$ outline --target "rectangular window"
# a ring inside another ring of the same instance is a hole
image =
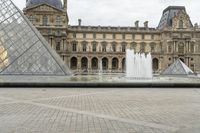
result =
[[[146,44],[144,43],[143,42],[140,46],[140,52],[145,52],[146,51],[145,46],[146,48]]]
[[[72,51],[75,52],[77,51],[77,45],[78,44],[74,43],[72,45]]]
[[[48,26],[48,17],[47,16],[43,16],[43,26]]]
[[[82,46],[82,51],[85,52],[87,51],[87,45],[84,43]]]
[[[29,20],[33,25],[35,21],[35,17],[34,16],[30,16],[29,19]]]
[[[57,42],[56,49],[58,51],[60,51],[60,42]]]
[[[152,33],[151,38],[153,41],[154,39],[154,35]]]
[[[124,43],[122,46],[122,52],[126,52],[126,45]]]
[[[76,33],[73,33],[73,38],[76,38]]]
[[[96,39],[96,33],[93,33],[93,38]]]
[[[103,44],[102,47],[102,51],[105,52],[106,52],[106,44]]]
[[[113,34],[113,39],[116,39],[116,34]]]
[[[96,52],[96,48],[97,46],[95,42],[93,45],[93,52]]]
[[[104,32],[103,37],[103,39],[106,39],[106,34]]]
[[[171,53],[172,51],[172,46],[170,45],[168,45],[168,53]]]
[[[190,52],[193,53],[194,53],[194,45],[195,44],[191,43],[190,48]]]
[[[123,34],[122,37],[124,39],[126,39],[126,34]]]
[[[83,33],[83,38],[86,38],[86,33]]]
[[[132,38],[134,41],[135,37],[135,34],[132,34]]]
[[[56,18],[56,26],[59,27],[61,26],[61,18],[62,17],[58,16]]]
[[[155,48],[152,44],[151,48],[151,52],[155,52]]]
[[[113,52],[116,52],[116,45],[114,44],[112,44],[112,48]]]
[[[145,35],[143,33],[142,35],[142,40],[146,39],[145,38]]]

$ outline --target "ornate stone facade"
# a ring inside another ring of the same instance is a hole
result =
[[[184,7],[175,6],[166,8],[163,12],[163,15],[157,28],[149,28],[147,20],[141,28],[138,20],[133,27],[113,27],[91,26],[82,26],[80,18],[78,21],[78,25],[74,26],[68,25],[67,4],[67,0],[64,0],[64,4],[62,9],[56,7],[47,3],[43,3],[32,6],[25,6],[24,13],[29,19],[43,35],[49,43],[57,52],[69,67],[77,74],[88,73],[99,73],[100,64],[102,63],[103,67],[103,72],[108,73],[121,73],[125,71],[125,52],[127,48],[135,49],[136,52],[151,52],[153,57],[153,68],[155,73],[159,73],[171,64],[178,58],[179,58],[194,71],[200,72],[200,30],[197,24],[193,26],[187,13]]]

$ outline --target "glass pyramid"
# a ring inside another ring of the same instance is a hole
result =
[[[162,72],[161,75],[190,75],[195,73],[187,66],[179,59],[176,60],[176,61]]]
[[[0,75],[71,75],[70,70],[66,67],[64,63],[53,49],[49,45],[47,42],[37,30],[29,21],[17,7],[13,4],[11,0],[0,0]]]

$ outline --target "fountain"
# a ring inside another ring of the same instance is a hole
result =
[[[152,79],[153,76],[152,71],[152,58],[150,53],[146,55],[143,53],[134,53],[134,50],[127,49],[126,54],[126,76],[127,78],[140,79]]]

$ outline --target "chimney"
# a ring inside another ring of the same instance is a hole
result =
[[[63,0],[63,4],[65,5],[63,5],[65,10],[67,9],[67,0]]]
[[[82,20],[80,19],[78,19],[78,26],[81,26]]]
[[[144,24],[144,26],[147,30],[148,28],[148,21],[145,21]]]
[[[139,21],[136,21],[135,23],[135,27],[138,28],[139,28]]]

